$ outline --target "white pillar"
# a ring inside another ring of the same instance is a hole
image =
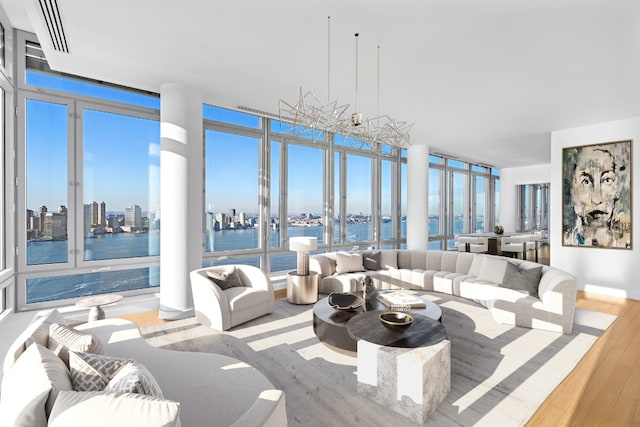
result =
[[[193,304],[188,272],[201,267],[202,257],[202,240],[203,146],[202,95],[200,91],[178,84],[168,83],[161,86],[161,149],[160,158],[161,212],[160,221],[161,233],[160,256],[160,302],[159,317],[165,319],[178,319],[193,316]]]
[[[407,249],[427,249],[428,241],[428,180],[429,158],[429,149],[427,145],[411,145],[407,151],[407,241],[406,245]]]

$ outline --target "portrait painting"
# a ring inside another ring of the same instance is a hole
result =
[[[632,224],[631,157],[632,140],[627,140],[566,148],[563,149],[563,246],[627,249],[631,249]]]

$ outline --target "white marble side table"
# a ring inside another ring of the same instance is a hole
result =
[[[77,301],[75,305],[79,307],[90,308],[88,317],[88,321],[100,320],[105,318],[105,314],[102,306],[115,303],[123,299],[123,295],[111,294],[104,294],[90,297]]]
[[[407,417],[420,424],[424,424],[429,416],[444,399],[450,390],[451,373],[450,344],[443,326],[438,322],[425,316],[414,314],[414,325],[405,333],[395,333],[387,330],[376,320],[380,310],[362,314],[349,320],[347,327],[349,333],[357,340],[357,366],[358,392],[363,395]]]

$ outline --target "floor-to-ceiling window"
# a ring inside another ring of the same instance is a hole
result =
[[[83,296],[111,292],[137,292],[158,286],[159,226],[159,161],[160,149],[159,96],[55,73],[50,70],[37,43],[28,35],[21,33],[18,45],[24,48],[18,59],[19,74],[25,77],[19,81],[17,104],[17,203],[18,209],[17,262],[18,307],[37,307],[66,301]]]
[[[548,215],[549,183],[541,183],[539,184],[529,184],[516,186],[518,215],[518,222],[516,226],[516,231],[540,232],[544,240],[548,240]]]
[[[489,207],[488,192],[488,183],[489,181],[488,168],[476,165],[471,165],[471,218],[469,232],[481,232],[488,231],[488,225],[487,221],[489,217],[487,208]]]
[[[429,212],[428,219],[429,241],[428,248],[440,250],[443,248],[444,225],[446,222],[445,207],[447,206],[443,201],[443,196],[445,193],[443,189],[444,182],[444,159],[438,156],[430,155],[429,160],[428,191],[428,208]]]
[[[224,251],[244,249],[255,249],[260,247],[259,210],[258,192],[260,140],[253,137],[209,130],[205,131],[205,168],[206,172],[205,187],[205,203],[207,214],[205,227],[206,231],[205,251]]]
[[[399,187],[400,197],[399,203],[400,207],[400,237],[401,247],[406,248],[406,235],[407,201],[408,198],[407,193],[407,184],[408,180],[407,175],[407,150],[403,148],[400,152],[400,158],[399,162],[400,168],[400,183]],[[397,199],[394,203],[398,203]]]
[[[428,192],[429,214],[429,249],[455,249],[456,238],[459,234],[468,233],[490,232],[497,223],[495,215],[499,201],[499,171],[494,168],[432,154],[429,158],[429,185]]]

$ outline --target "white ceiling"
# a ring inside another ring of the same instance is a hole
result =
[[[203,90],[205,102],[230,108],[243,106],[277,114],[279,98],[295,103],[301,86],[326,101],[330,81],[332,100],[353,106],[348,111],[355,111],[355,33],[359,32],[359,108],[365,117],[375,117],[378,99],[380,112],[400,121],[416,122],[411,132],[412,144],[428,144],[431,150],[499,167],[509,167],[550,163],[550,131],[640,115],[640,2],[636,0],[351,0],[191,1],[151,0],[112,0],[105,2],[78,0],[57,0],[69,44],[70,54],[53,51],[36,8],[37,0],[0,0],[14,27],[37,33],[53,69],[156,92],[166,82],[183,83]],[[331,50],[328,54],[328,16],[331,16]],[[377,45],[380,49],[380,90],[377,69]],[[331,74],[327,76],[329,58]]]

